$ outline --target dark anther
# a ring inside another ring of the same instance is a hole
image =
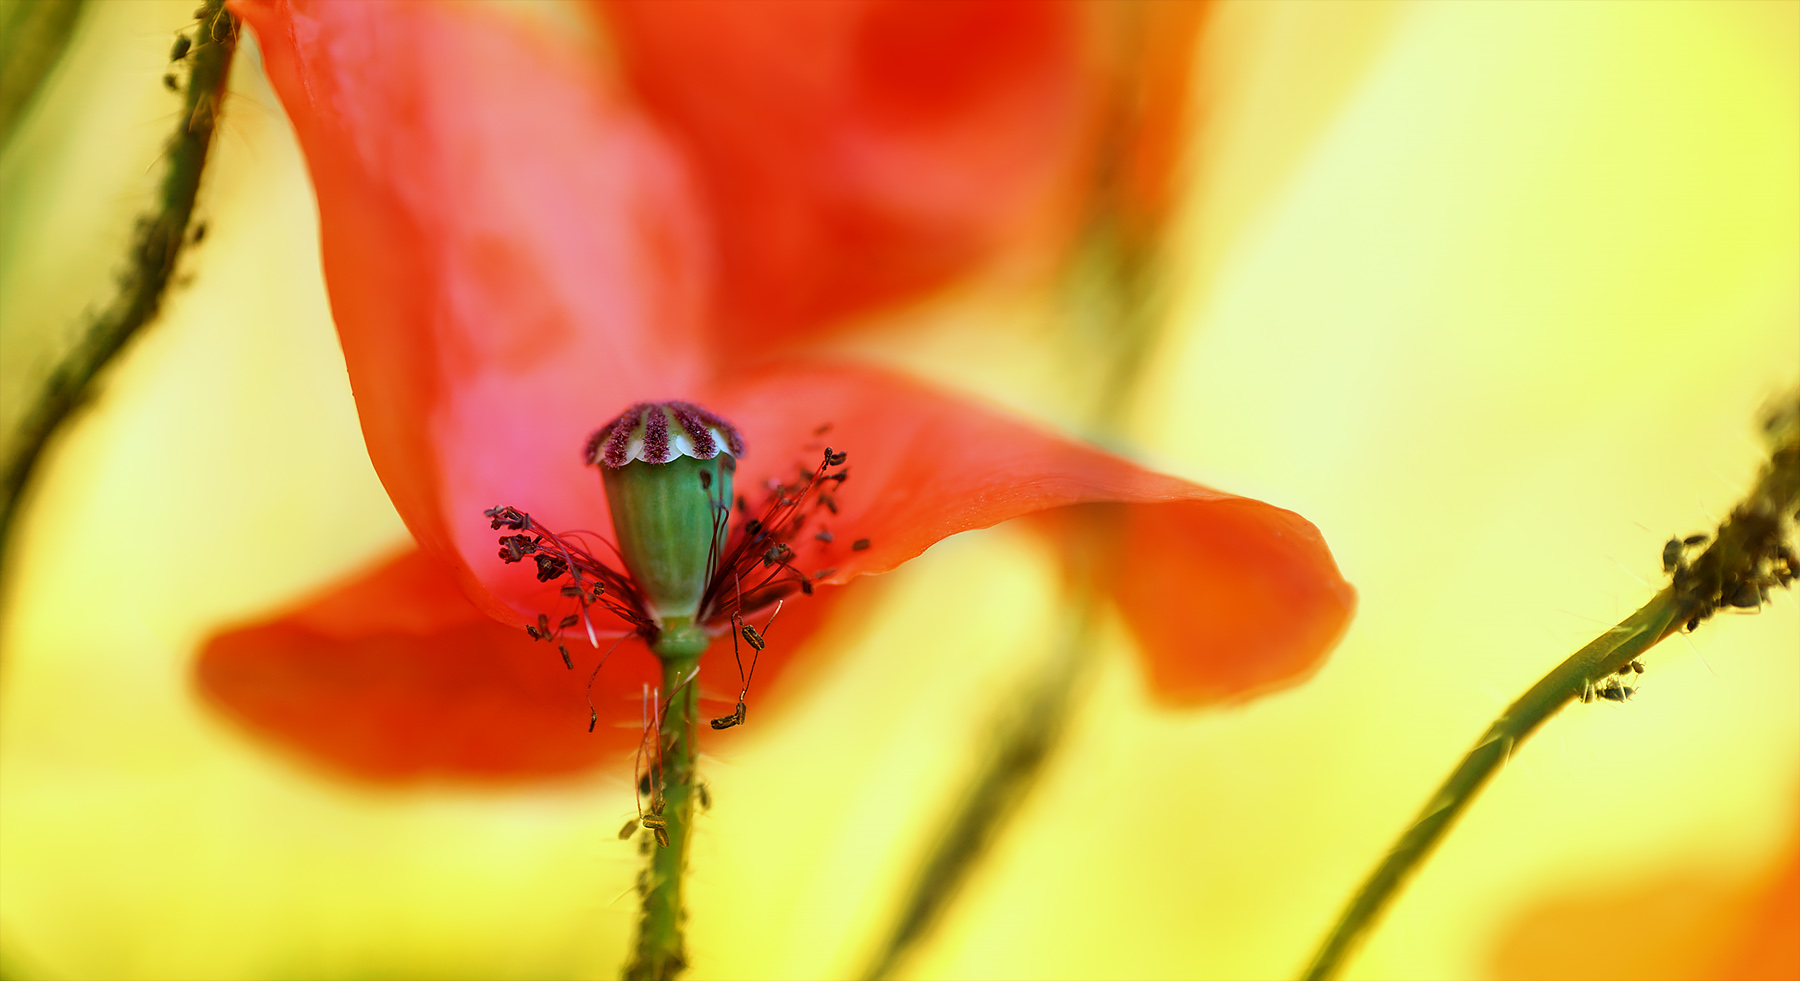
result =
[[[1622,702],[1634,695],[1637,689],[1631,687],[1619,685],[1610,685],[1606,687],[1597,689],[1596,694],[1607,700],[1618,702]]]
[[[814,436],[821,436],[830,431],[833,425],[831,422],[826,422],[817,427],[814,432]]]
[[[827,508],[834,515],[838,513],[838,508],[834,498],[828,495],[820,494],[818,498],[819,504]]]
[[[497,506],[483,512],[484,516],[492,519],[491,527],[496,530],[504,527],[518,531],[524,530],[529,524],[529,515],[509,506],[501,507]]]
[[[736,705],[734,714],[710,720],[710,726],[715,730],[724,730],[744,723],[747,712],[745,703],[741,699]]]
[[[575,626],[580,622],[580,616],[577,614],[568,614],[559,622],[559,629],[566,630]]]
[[[842,452],[832,453],[829,447],[827,448],[825,460],[827,466],[836,466],[841,465],[847,461],[847,452]]]
[[[1709,540],[1710,536],[1706,534],[1694,534],[1682,539],[1682,545],[1690,547],[1697,546],[1705,543]]]
[[[617,835],[619,840],[627,840],[638,831],[638,823],[634,818],[626,822]]]
[[[558,648],[567,669],[573,670],[572,658],[566,646],[559,644]]]
[[[172,92],[179,91],[179,85],[176,78],[173,74],[165,74],[162,78],[162,82],[166,89]]]
[[[742,626],[742,635],[748,644],[755,650],[761,652],[765,647],[765,642],[752,625],[747,623]]]
[[[525,628],[528,634],[534,641],[544,639],[544,635],[540,633],[535,625],[528,624]]]
[[[537,543],[527,533],[511,536],[504,536],[499,539],[500,546],[499,557],[505,562],[509,564],[521,561],[523,557],[536,551]]]
[[[208,223],[204,220],[197,223],[192,234],[192,243],[197,245],[203,241],[208,231]]]
[[[804,595],[812,595],[813,591],[812,582],[803,578],[800,583],[801,590]]]
[[[710,792],[706,783],[700,783],[696,788],[699,804],[703,810],[710,810],[712,803]]]
[[[539,613],[537,621],[538,632],[545,637],[550,636],[551,632],[549,625],[547,614]]]
[[[830,543],[835,539],[828,529],[822,529],[812,537],[823,543]]]
[[[590,723],[588,731],[590,734],[594,732],[597,722],[597,711],[590,706]]]
[[[712,483],[712,475],[710,471],[704,470],[700,470],[698,476],[703,490],[710,490]]]
[[[537,577],[539,581],[550,581],[564,574],[567,570],[567,562],[559,556],[540,553],[535,556],[538,567]]]
[[[1696,629],[1701,620],[1701,617],[1697,616],[1690,618],[1686,625],[1686,631],[1690,633]]]
[[[778,542],[769,547],[763,556],[763,567],[785,563],[793,554],[791,548],[784,543]]]
[[[814,580],[822,580],[832,575],[837,571],[835,567],[833,568],[825,569],[815,573],[813,577]]]
[[[736,504],[739,509],[747,514],[750,510],[750,507],[746,498],[741,494],[736,497]]]
[[[871,545],[871,541],[867,538],[855,540],[852,545],[852,551],[858,551],[867,550]]]
[[[586,595],[582,588],[575,584],[565,584],[559,591],[561,595],[568,597],[580,599],[585,599]]]
[[[186,56],[191,47],[191,42],[189,38],[183,35],[177,37],[172,47],[169,60],[172,62],[181,60]]]
[[[827,474],[821,479],[834,481],[839,485],[847,481],[849,475],[847,469],[833,474]]]
[[[752,519],[745,523],[744,530],[746,535],[753,538],[759,535],[762,530],[762,524],[760,520]]]
[[[638,793],[642,796],[649,796],[651,792],[651,779],[649,774],[645,773],[639,777],[638,784]]]

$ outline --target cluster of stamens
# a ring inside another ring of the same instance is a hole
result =
[[[823,545],[835,541],[824,520],[813,520],[817,512],[838,513],[835,493],[849,478],[846,453],[826,447],[816,468],[799,468],[793,481],[769,480],[764,504],[755,512],[742,494],[734,502],[743,520],[727,535],[734,503],[723,499],[704,470],[698,477],[712,501],[715,546],[710,550],[708,565],[713,571],[703,592],[697,622],[714,631],[729,624],[735,641],[740,637],[758,654],[764,647],[763,635],[744,618],[773,607],[792,594],[811,594],[817,581],[835,573],[834,567],[807,572],[799,567],[800,551],[796,546],[811,522],[819,527],[812,538]],[[601,607],[630,626],[632,632],[654,642],[660,627],[643,594],[621,561],[605,562],[583,543],[592,537],[611,548],[611,543],[588,531],[557,533],[535,522],[528,513],[506,505],[484,511],[494,529],[514,532],[499,538],[498,558],[509,564],[533,560],[541,583],[567,578],[559,593],[573,602],[574,610],[559,617],[541,613],[526,629],[531,638],[555,644],[569,670],[575,666],[563,636],[570,630],[583,627],[592,646],[600,646],[590,612]],[[589,443],[585,451],[591,460],[626,451],[603,429]],[[738,664],[745,681],[733,715],[711,720],[714,728],[724,729],[743,722],[745,714],[744,698],[755,663],[744,676],[741,657]],[[604,655],[588,681],[591,732],[599,718],[591,700],[592,686],[606,660]],[[852,550],[869,548],[868,539],[857,539]],[[651,699],[660,704],[674,692]]]

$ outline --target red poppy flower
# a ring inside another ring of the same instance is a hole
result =
[[[539,583],[530,563],[502,563],[484,509],[512,503],[552,528],[610,529],[606,500],[579,453],[590,430],[636,400],[686,398],[732,421],[748,442],[737,486],[754,488],[816,462],[824,436],[853,462],[824,539],[797,546],[824,588],[784,612],[757,675],[770,682],[857,577],[891,570],[946,536],[1027,515],[1115,505],[1124,561],[1107,584],[1142,648],[1153,691],[1190,706],[1302,678],[1342,632],[1354,601],[1318,532],[1297,514],[1149,471],[976,402],[870,366],[823,359],[801,342],[850,314],[911,298],[1068,222],[1092,144],[1098,73],[1081,41],[1094,9],[1057,3],[974,5],[619,6],[612,25],[634,92],[575,42],[477,7],[280,2],[239,4],[307,157],[319,203],[324,272],[371,459],[419,547],[289,615],[214,638],[198,663],[202,689],[238,720],[336,769],[381,780],[433,774],[492,779],[566,772],[597,763],[636,743],[640,684],[656,680],[655,659],[621,647],[600,679],[602,725],[587,737],[583,679],[518,628],[559,605],[558,583]],[[702,660],[702,688],[736,692],[738,668],[715,650]]]

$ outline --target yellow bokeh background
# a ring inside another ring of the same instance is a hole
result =
[[[1759,406],[1800,377],[1800,4],[1235,4],[1220,9],[1201,52],[1192,195],[1179,220],[1176,313],[1119,439],[1162,468],[1300,511],[1321,527],[1362,602],[1346,640],[1306,685],[1238,706],[1186,714],[1152,708],[1122,630],[1111,624],[1074,723],[1037,791],[905,974],[950,977],[1280,977],[1296,972],[1351,890],[1492,715],[1558,660],[1651,595],[1668,535],[1710,529],[1747,486],[1763,454],[1753,428]],[[248,737],[196,701],[188,674],[199,643],[222,625],[258,616],[401,546],[406,537],[364,454],[320,279],[315,208],[291,130],[246,46],[201,200],[209,236],[184,262],[185,282],[42,467],[5,574],[0,731],[0,970],[18,977],[612,976],[625,956],[639,858],[613,834],[633,809],[628,769],[504,793],[448,787],[387,790],[342,783]],[[812,646],[804,679],[772,693],[730,755],[705,761],[716,805],[698,824],[691,883],[693,977],[838,977],[858,970],[997,712],[1053,644],[1059,592],[1038,539],[1005,527],[942,542]],[[1792,847],[1800,782],[1800,614],[1788,593],[1756,615],[1729,615],[1656,649],[1634,702],[1571,707],[1521,750],[1351,964],[1351,978],[1489,977],[1510,923],[1556,896],[1678,873],[1751,883]],[[0,307],[9,387],[106,286],[178,102],[156,83],[191,1],[89,5],[71,51],[0,158]],[[1029,344],[1036,302],[972,292],[843,343],[1065,425],[1067,363]]]

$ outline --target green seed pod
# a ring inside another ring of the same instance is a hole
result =
[[[637,403],[591,436],[586,449],[587,462],[600,467],[619,552],[659,623],[670,630],[691,626],[725,544],[736,457],[744,452],[744,442],[729,422],[688,402]]]

